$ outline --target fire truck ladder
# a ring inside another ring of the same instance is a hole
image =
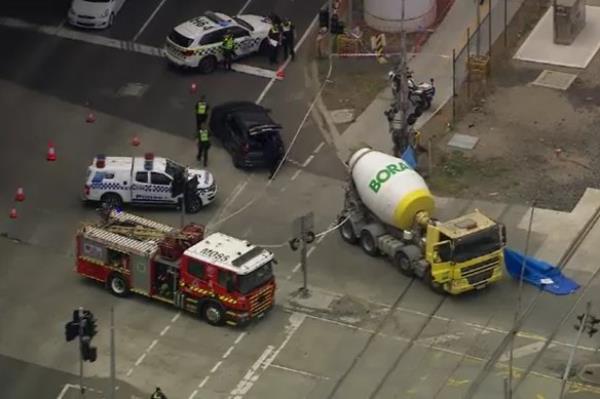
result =
[[[173,233],[168,233],[161,231],[156,230],[148,227],[136,225],[135,226],[127,225],[112,224],[103,228],[107,231],[127,237],[136,239],[140,241],[153,240],[159,240],[163,239],[167,235],[173,235]]]

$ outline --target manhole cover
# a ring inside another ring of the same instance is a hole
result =
[[[354,110],[352,109],[342,109],[338,110],[335,110],[330,112],[331,118],[332,118],[334,123],[338,124],[349,123],[353,121],[354,121]]]
[[[450,141],[448,142],[448,146],[457,148],[461,149],[470,150],[474,148],[478,142],[480,138],[464,134],[455,133],[452,137]]]
[[[543,70],[537,78],[532,84],[534,85],[557,89],[562,90],[567,90],[573,82],[578,75],[566,73],[548,70]]]
[[[141,97],[146,91],[149,85],[140,83],[129,83],[119,89],[117,93],[117,97],[127,97],[125,96],[134,97]]]

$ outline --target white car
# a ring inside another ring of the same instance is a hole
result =
[[[112,25],[115,17],[124,4],[125,0],[73,0],[68,13],[68,21],[71,25],[83,28],[102,29],[106,28]]]
[[[166,39],[165,54],[170,62],[179,66],[198,68],[205,74],[214,71],[219,62],[223,60],[221,45],[225,34],[230,33],[234,39],[234,59],[239,58],[257,52],[266,52],[268,44],[268,33],[272,25],[268,18],[255,15],[241,15],[230,17],[221,13],[207,11],[201,16],[185,22],[175,27]]]

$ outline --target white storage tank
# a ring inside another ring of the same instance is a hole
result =
[[[423,211],[431,215],[434,209],[434,199],[422,177],[401,159],[390,155],[367,148],[362,148],[354,153],[349,160],[349,169],[358,194],[365,206],[383,222],[401,229],[410,229],[413,225],[416,214]]]
[[[364,0],[364,18],[367,25],[374,29],[384,32],[398,32],[401,30],[402,10],[402,0]],[[408,32],[415,32],[429,27],[435,22],[437,13],[437,0],[405,0],[405,14],[404,29]]]

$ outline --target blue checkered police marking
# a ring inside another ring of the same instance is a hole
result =
[[[108,190],[121,190],[125,189],[125,187],[118,183],[113,182],[105,183],[99,183],[95,182],[91,184],[91,188],[93,189]]]
[[[136,190],[148,192],[170,192],[171,190],[170,186],[160,185],[132,185],[131,190]]]

